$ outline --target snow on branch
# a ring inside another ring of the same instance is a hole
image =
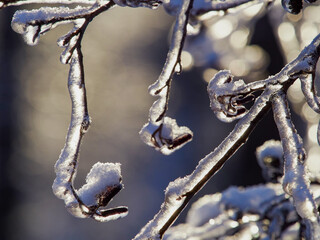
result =
[[[208,91],[211,102],[217,105],[229,105],[231,100],[232,106],[236,106],[243,101],[237,102],[241,98],[245,98],[254,91],[258,90],[262,91],[261,95],[257,97],[252,107],[246,112],[241,111],[242,116],[237,123],[232,131],[215,150],[202,159],[192,173],[183,178],[179,178],[169,184],[165,192],[165,199],[159,211],[154,217],[140,232],[135,238],[135,240],[150,239],[161,239],[166,231],[173,223],[190,200],[209,180],[209,179],[219,171],[224,164],[247,140],[249,136],[259,121],[271,107],[271,102],[276,94],[285,91],[297,78],[306,74],[310,74],[310,70],[314,67],[319,57],[320,41],[320,33],[310,45],[305,48],[295,60],[285,66],[279,73],[264,80],[255,82],[248,84],[244,84],[242,80],[237,80],[240,82],[233,82],[232,77],[229,71],[221,71],[214,76],[208,86]],[[309,221],[319,224],[319,219],[318,214],[314,212],[314,205],[311,204],[311,211],[314,215],[310,219],[311,213],[304,217]],[[319,234],[319,229],[312,225],[308,233],[314,240]],[[302,195],[293,195],[294,200],[298,205],[304,201],[304,199],[298,199]],[[308,203],[312,203],[315,201],[307,196]],[[226,98],[227,100],[220,102],[216,96],[220,96],[220,99]],[[294,205],[298,209],[299,215],[301,210],[300,206]],[[308,193],[309,189],[307,185],[304,193]],[[221,112],[213,109],[218,116]],[[285,148],[285,154],[288,154]],[[224,110],[229,108],[223,107]],[[236,93],[232,94],[233,90]],[[291,183],[296,185],[296,182]]]

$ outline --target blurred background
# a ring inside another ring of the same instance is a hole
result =
[[[63,146],[70,118],[71,108],[67,86],[68,66],[59,63],[59,56],[62,50],[56,45],[56,40],[70,29],[71,25],[61,26],[42,37],[39,44],[33,47],[27,46],[19,35],[11,30],[10,21],[16,7],[0,10],[0,191],[1,223],[0,240],[39,240],[132,239],[159,209],[164,197],[164,190],[169,182],[192,172],[199,160],[212,151],[232,130],[234,123],[224,123],[217,120],[210,108],[206,89],[207,83],[217,70],[227,68],[235,75],[249,81],[262,79],[271,74],[277,73],[291,57],[298,55],[300,44],[287,54],[282,46],[283,41],[287,47],[290,41],[300,41],[294,39],[301,36],[293,26],[308,21],[302,16],[292,19],[276,4],[275,16],[267,15],[257,7],[238,14],[204,22],[199,34],[188,38],[183,56],[184,72],[174,78],[170,99],[168,116],[176,118],[178,124],[188,126],[194,133],[194,139],[183,148],[169,156],[164,156],[142,143],[137,133],[147,121],[149,109],[155,99],[149,95],[147,89],[158,77],[167,54],[170,30],[174,20],[161,7],[157,10],[124,8],[118,7],[100,15],[89,25],[82,44],[89,109],[93,122],[83,141],[75,185],[78,189],[85,181],[85,176],[95,162],[121,162],[124,188],[115,198],[109,206],[129,206],[129,216],[113,222],[100,223],[90,219],[78,219],[67,213],[63,202],[53,195],[51,188],[55,176],[53,168]],[[200,192],[194,200],[206,194],[221,191],[232,185],[245,186],[262,183],[263,179],[255,158],[255,149],[268,139],[278,139],[277,131],[270,112],[260,123],[247,142],[226,164],[223,168]],[[295,125],[302,136],[308,136],[309,121],[294,114]],[[320,20],[316,16],[309,20],[315,22],[316,30],[311,26],[310,40],[319,32],[316,23]],[[312,116],[313,125],[320,118],[307,112],[306,116]],[[313,131],[306,142],[315,143]],[[319,158],[319,147],[314,147],[314,157]],[[184,221],[186,210],[177,221]],[[298,104],[302,108],[301,97]],[[291,28],[292,38],[288,37]]]

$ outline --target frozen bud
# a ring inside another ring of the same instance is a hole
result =
[[[115,163],[103,163],[97,162],[92,168],[88,174],[86,178],[86,184],[81,187],[78,191],[78,195],[84,204],[88,206],[99,205],[104,206],[111,200],[113,196],[121,190],[123,186],[121,182],[120,163],[113,164]]]
[[[148,145],[153,147],[157,150],[166,155],[168,155],[185,145],[188,142],[192,140],[193,135],[192,131],[188,128],[183,126],[181,127],[177,125],[176,120],[172,119],[168,117],[164,117],[162,125],[158,126],[150,122],[144,125],[144,126],[140,132],[141,139]]]
[[[229,70],[218,71],[209,83],[207,90],[209,95],[211,108],[219,119],[226,122],[230,122],[243,117],[247,112],[247,108],[242,104],[255,100],[254,96],[251,94],[250,89],[246,89],[246,85],[243,80],[234,81],[233,75],[231,74]]]
[[[77,192],[78,196],[81,201],[83,205],[81,209],[86,212],[87,215],[99,221],[104,222],[117,219],[123,217],[127,215],[128,211],[127,207],[120,206],[115,208],[107,209],[100,209],[100,207],[105,207],[112,199],[123,187],[121,180],[120,163],[103,163],[97,162],[92,168],[86,178],[86,184],[81,187]]]

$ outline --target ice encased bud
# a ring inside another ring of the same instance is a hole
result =
[[[216,73],[209,83],[207,89],[210,101],[210,106],[218,118],[222,121],[227,122],[231,122],[237,119],[242,118],[247,112],[247,108],[242,104],[254,100],[254,96],[250,94],[250,90],[242,91],[246,89],[246,85],[243,80],[234,80],[233,76],[229,70],[223,70]],[[243,91],[243,93],[240,92]]]
[[[158,150],[163,154],[168,155],[175,151],[175,150],[179,149],[187,143],[192,140],[193,135],[192,131],[188,128],[184,126],[178,126],[176,120],[168,117],[164,117],[163,122],[160,126],[154,123],[149,121],[148,123],[144,125],[139,134],[143,142],[144,142],[148,145],[153,147]]]
[[[82,202],[88,206],[92,206],[97,205],[101,203],[101,199],[109,192],[116,188],[120,188],[119,191],[123,187],[121,181],[121,172],[119,163],[105,163],[97,162],[92,168],[88,174],[86,178],[86,184],[81,187],[77,192],[78,195]]]

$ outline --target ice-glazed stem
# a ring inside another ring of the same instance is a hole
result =
[[[189,14],[193,4],[193,0],[184,0],[182,5],[179,10],[173,30],[171,42],[167,57],[161,73],[158,79],[154,84],[149,87],[150,94],[154,95],[158,95],[162,91],[169,91],[171,81],[174,73],[181,71],[180,60],[182,50],[184,43],[189,16]],[[163,94],[168,98],[167,94]]]
[[[83,209],[76,193],[73,187],[73,183],[77,170],[79,150],[82,138],[90,126],[90,118],[88,114],[86,95],[83,72],[83,66],[81,53],[78,48],[73,54],[70,65],[68,84],[69,91],[72,104],[72,109],[71,120],[67,136],[65,145],[55,166],[56,178],[53,185],[53,190],[56,196],[64,200],[69,211],[74,212],[89,212],[88,209]]]
[[[155,148],[164,154],[170,154],[181,147],[192,139],[192,132],[186,127],[179,127],[174,119],[166,117],[166,113],[168,108],[168,104],[171,84],[172,80],[174,74],[181,71],[181,67],[180,58],[186,35],[186,30],[190,11],[194,0],[184,0],[180,8],[179,8],[174,27],[172,37],[170,48],[168,52],[166,61],[164,65],[161,73],[157,81],[149,87],[150,94],[159,98],[154,102],[149,111],[149,116],[148,123],[145,124],[140,132],[140,135],[142,139],[146,144]]]
[[[72,104],[72,109],[71,120],[67,136],[65,145],[55,166],[56,178],[53,184],[53,191],[56,196],[64,201],[69,212],[77,217],[84,218],[91,217],[99,221],[104,221],[113,220],[127,215],[127,207],[121,207],[104,210],[98,208],[106,206],[113,196],[117,194],[122,189],[120,170],[120,165],[112,164],[99,164],[91,170],[92,173],[87,176],[87,183],[80,192],[83,198],[82,200],[73,186],[73,182],[75,178],[77,169],[81,140],[88,129],[90,125],[90,118],[88,113],[86,93],[84,78],[83,59],[79,45],[71,56],[70,67],[68,82],[68,87]],[[104,177],[100,175],[109,175],[113,176],[102,183],[98,184],[90,179],[100,179]],[[98,165],[103,169],[102,173],[96,170]],[[95,177],[89,177],[93,175]],[[91,194],[92,196],[87,196]]]
[[[282,144],[284,153],[284,170],[283,185],[284,191],[292,197],[297,211],[301,218],[305,221],[306,228],[306,239],[320,239],[320,225],[318,211],[310,189],[310,181],[308,177],[305,162],[305,151],[303,148],[303,143],[301,138],[298,134],[293,123],[292,122],[285,93],[281,91],[273,96],[272,103],[274,118],[278,129]]]

